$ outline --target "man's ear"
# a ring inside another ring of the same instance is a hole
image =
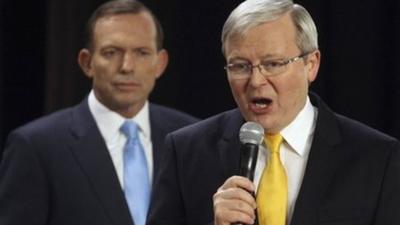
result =
[[[92,55],[88,49],[84,48],[85,49],[81,49],[78,55],[78,63],[80,66],[82,70],[85,74],[87,76],[90,78],[94,77],[93,76],[92,72],[91,61]]]
[[[164,49],[158,52],[157,72],[156,77],[157,78],[159,78],[164,72],[167,66],[169,61],[169,57],[168,52]]]
[[[320,64],[320,52],[321,51],[317,50],[313,52],[308,56],[307,57],[307,65],[308,79],[309,83],[313,82],[316,79],[318,72]]]

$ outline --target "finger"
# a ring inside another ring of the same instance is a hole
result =
[[[240,222],[240,223],[249,224],[253,224],[255,220],[255,215],[254,210],[249,207],[247,208],[251,210],[247,212],[244,212],[240,210],[236,210],[231,207],[226,207],[229,205],[234,206],[239,204],[230,202],[228,205],[221,205],[217,206],[214,210],[215,217],[215,221],[217,221],[217,224],[230,224]]]
[[[232,188],[221,190],[214,194],[213,199],[214,203],[223,202],[231,200],[233,201],[234,200],[242,204],[247,204],[253,210],[257,207],[255,197],[247,191],[241,188],[235,187],[236,188]]]
[[[232,211],[239,211],[248,215],[254,219],[255,217],[255,207],[253,207],[253,205],[241,200],[235,199],[229,199],[217,198],[219,199],[215,199],[213,203],[214,205],[214,209],[222,209],[220,208],[226,209]]]
[[[225,183],[220,187],[223,189],[225,189],[237,187],[242,188],[250,192],[254,192],[255,188],[254,184],[248,178],[240,176],[232,176],[226,180]]]

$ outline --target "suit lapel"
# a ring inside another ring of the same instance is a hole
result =
[[[71,126],[71,131],[76,138],[74,143],[71,143],[70,148],[88,179],[95,193],[98,197],[106,212],[109,216],[114,225],[131,225],[133,224],[125,198],[122,190],[113,164],[105,143],[89,110],[87,100],[86,98],[81,104],[77,106],[73,112],[73,118]]]
[[[168,128],[166,124],[169,121],[166,121],[162,119],[163,117],[156,109],[152,104],[150,104],[149,109],[150,116],[151,136],[153,148],[153,179],[156,175],[155,172],[159,171],[159,167],[161,159],[161,149],[164,149],[164,138],[168,132]]]
[[[239,133],[240,127],[244,122],[244,120],[240,113],[238,109],[230,111],[227,117],[224,121],[222,121],[220,126],[218,126],[222,129],[222,135],[217,144],[218,152],[221,161],[221,165],[225,175],[225,177],[229,177],[233,175],[238,175],[240,167],[240,146]]]
[[[316,211],[327,187],[337,166],[339,154],[334,151],[335,147],[341,140],[341,135],[333,114],[324,103],[315,96],[311,95],[313,104],[318,106],[318,116],[312,144],[304,176],[295,206],[294,213],[292,218],[291,225],[301,225],[305,224],[310,225],[317,224],[317,215]]]

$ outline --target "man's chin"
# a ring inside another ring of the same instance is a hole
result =
[[[117,102],[116,107],[117,108],[120,110],[129,110],[131,108],[139,108],[137,107],[141,108],[144,104],[144,102],[135,100],[128,100],[124,101],[121,101]]]
[[[132,109],[133,108],[140,108],[144,105],[145,101],[138,98],[132,98],[132,96],[115,96],[115,97],[109,100],[107,105],[105,105],[113,111],[128,111]]]

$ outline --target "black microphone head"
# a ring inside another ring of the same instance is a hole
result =
[[[264,138],[264,131],[263,127],[259,124],[255,122],[245,122],[240,129],[239,138],[242,144],[243,143],[244,144],[249,143],[257,145],[260,145],[262,142]]]

